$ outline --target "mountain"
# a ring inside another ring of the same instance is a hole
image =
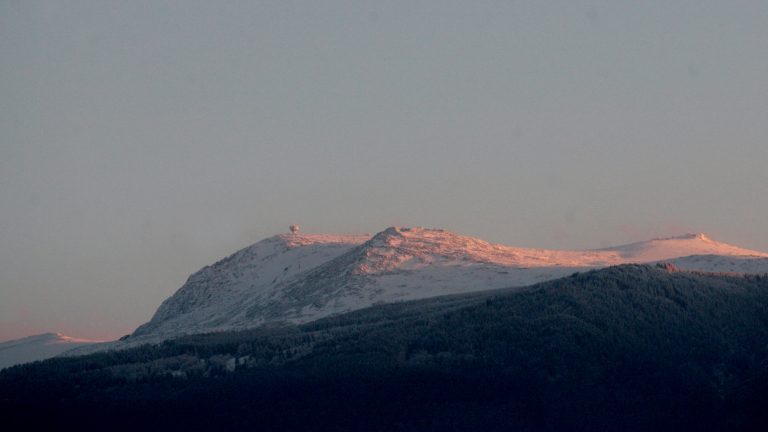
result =
[[[78,347],[97,343],[102,341],[92,341],[73,338],[56,333],[48,333],[0,343],[0,369],[20,364],[51,358],[71,349]]]
[[[170,430],[255,429],[262,431],[512,431],[765,431],[768,412],[768,275],[741,276],[678,270],[666,262],[655,266],[628,264],[579,273],[521,288],[507,288],[377,305],[299,325],[265,326],[249,330],[188,335],[159,343],[77,357],[61,357],[0,371],[0,419],[7,430]]]
[[[714,241],[703,235],[686,235],[597,250],[561,251],[507,247],[437,229],[391,227],[373,236],[353,235],[278,235],[261,241],[191,275],[185,284],[159,307],[153,318],[124,340],[74,350],[70,354],[80,354],[102,349],[123,348],[147,342],[156,342],[190,333],[244,329],[267,324],[308,322],[326,316],[358,309],[376,304],[509,287],[520,287],[590,269],[630,263],[670,261],[678,267],[688,269],[761,273],[768,272],[768,254],[746,250]]]

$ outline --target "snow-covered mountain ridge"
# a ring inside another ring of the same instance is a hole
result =
[[[18,364],[26,363],[38,360],[43,360],[60,354],[71,349],[100,342],[73,338],[56,333],[46,333],[44,334],[31,336],[20,339],[0,343],[0,369]]]
[[[714,241],[703,235],[688,235],[655,240],[599,250],[560,251],[507,247],[437,229],[392,227],[374,236],[350,235],[278,235],[261,241],[193,274],[175,294],[162,303],[151,321],[139,327],[127,340],[77,349],[76,354],[91,350],[126,347],[146,342],[154,342],[188,333],[241,329],[278,322],[303,323],[325,316],[366,307],[375,303],[416,299],[514,286],[525,286],[584,270],[621,264],[669,261],[682,268],[699,270],[768,273],[768,254],[746,250]]]

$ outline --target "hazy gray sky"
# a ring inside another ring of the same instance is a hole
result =
[[[116,339],[149,320],[162,301],[174,293],[193,272],[263,238],[284,232],[294,222],[306,233],[374,233],[393,225],[437,227],[503,245],[555,249],[595,248],[700,231],[719,241],[768,253],[768,3],[764,1],[554,1],[418,2],[94,1],[0,1],[0,341],[51,331],[84,338]]]

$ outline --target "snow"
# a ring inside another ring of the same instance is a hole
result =
[[[0,369],[16,365],[54,357],[64,352],[77,347],[93,344],[102,341],[92,341],[72,338],[56,333],[48,333],[0,343]]]
[[[152,320],[138,328],[128,340],[90,346],[74,350],[71,354],[107,349],[119,349],[191,333],[249,328],[270,323],[303,323],[325,316],[366,307],[379,302],[391,302],[509,287],[520,287],[590,269],[629,263],[650,263],[668,260],[681,269],[762,273],[768,272],[768,254],[746,250],[714,241],[701,234],[651,240],[613,248],[594,250],[558,251],[508,247],[440,230],[392,227],[374,236],[310,235],[279,235],[261,241],[193,274],[183,286],[160,306]]]

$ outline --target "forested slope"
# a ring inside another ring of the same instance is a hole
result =
[[[14,429],[60,428],[66,430],[85,428],[198,430],[241,427],[260,430],[560,430],[764,430],[768,400],[768,275],[718,275],[689,273],[640,265],[625,265],[579,274],[529,287],[382,305],[301,325],[191,336],[133,349],[72,358],[59,358],[0,371],[0,417]]]

